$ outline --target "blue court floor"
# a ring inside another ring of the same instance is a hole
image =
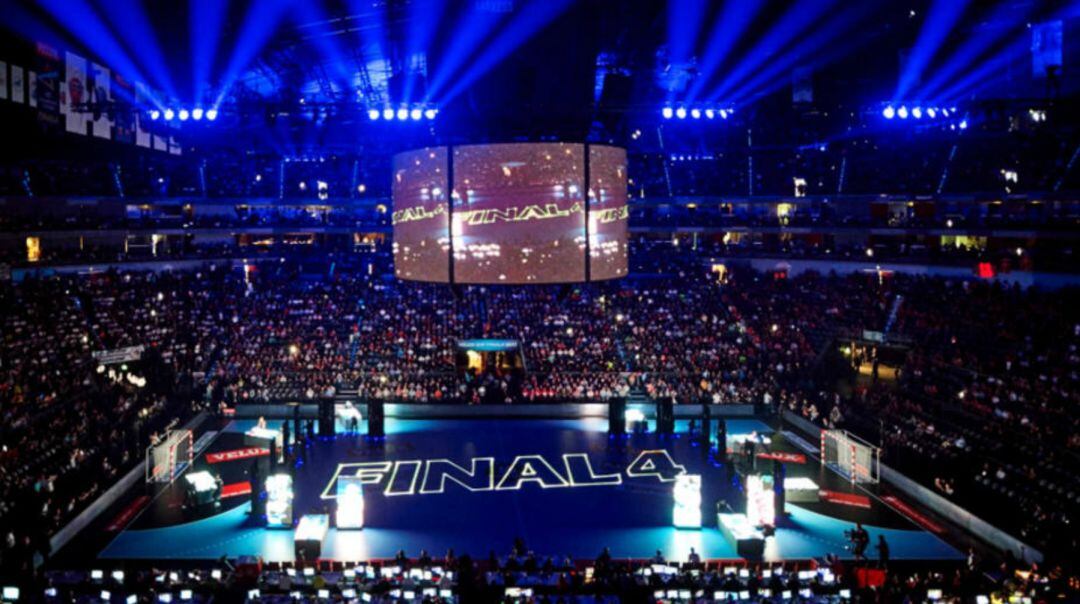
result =
[[[387,419],[385,441],[373,443],[358,435],[343,435],[313,444],[306,462],[295,469],[297,513],[333,508],[333,502],[322,499],[341,470],[339,464],[444,459],[467,468],[471,458],[494,457],[495,476],[512,470],[517,456],[540,456],[557,469],[564,454],[584,454],[596,474],[624,476],[619,485],[571,485],[567,488],[544,488],[540,480],[523,479],[516,490],[469,491],[451,484],[440,493],[387,496],[378,484],[365,487],[365,529],[352,531],[330,529],[321,557],[350,560],[393,557],[399,549],[414,557],[422,549],[439,556],[449,548],[475,557],[506,553],[517,536],[539,555],[594,557],[607,546],[615,557],[650,557],[658,548],[670,559],[685,559],[692,547],[704,558],[738,558],[736,552],[714,525],[693,531],[671,527],[672,485],[657,478],[632,474],[631,463],[643,452],[661,452],[688,472],[703,475],[705,511],[719,498],[734,502],[743,497],[740,484],[723,465],[706,460],[694,439],[685,436],[633,435],[620,439],[608,438],[606,420],[401,420]],[[293,560],[293,531],[259,527],[251,520],[249,498],[240,496],[213,516],[171,524],[153,516],[168,502],[156,502],[104,549],[102,559],[213,559],[221,556],[260,555],[266,560]],[[802,559],[833,554],[850,559],[842,533],[854,524],[849,510],[842,506],[788,504],[789,519],[766,544],[766,560]],[[894,559],[961,559],[961,553],[875,500],[871,518],[881,518],[879,526],[863,521],[874,543],[881,533],[888,539]],[[232,449],[250,423],[237,421],[209,447],[210,452]],[[770,431],[768,425],[756,420],[727,420],[728,434]],[[248,462],[213,465],[227,484],[244,478]],[[828,472],[815,465],[806,472]]]

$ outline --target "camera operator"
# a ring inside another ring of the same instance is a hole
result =
[[[861,561],[865,559],[865,552],[869,544],[870,538],[868,532],[862,527],[861,523],[857,523],[855,529],[844,532],[851,544],[852,551],[856,561]]]

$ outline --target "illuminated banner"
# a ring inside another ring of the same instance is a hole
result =
[[[143,345],[138,345],[116,349],[96,351],[92,352],[92,356],[99,364],[106,365],[122,363],[135,361],[140,359],[144,349]]]
[[[206,455],[206,459],[207,463],[212,464],[247,459],[269,455],[269,450],[264,448],[256,447],[249,447],[247,448],[216,453],[210,453]]]
[[[470,492],[501,491],[517,491],[532,485],[542,489],[616,486],[635,479],[653,480],[663,483],[673,482],[686,471],[684,466],[677,464],[665,449],[641,451],[622,473],[597,473],[586,453],[564,453],[559,460],[549,460],[541,455],[518,455],[501,471],[496,473],[495,457],[475,457],[463,465],[447,459],[385,461],[341,463],[321,495],[322,499],[333,499],[337,497],[339,479],[350,476],[369,488],[378,485],[384,496],[426,495],[443,493],[448,489],[459,489]]]
[[[780,461],[786,463],[806,464],[806,459],[805,455],[799,453],[783,452],[763,452],[757,454],[756,457],[760,459],[767,459]]]

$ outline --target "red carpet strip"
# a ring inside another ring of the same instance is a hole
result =
[[[757,458],[762,459],[777,460],[785,463],[806,464],[806,459],[805,455],[799,453],[783,452],[764,452],[757,454]]]
[[[911,507],[907,504],[892,495],[887,495],[881,498],[892,507],[896,509],[919,526],[933,533],[938,534],[944,533],[945,529],[940,525]]]
[[[830,491],[822,489],[819,493],[821,500],[842,505],[867,509],[871,508],[871,503],[869,497],[856,494],[845,493]]]
[[[109,532],[117,532],[123,529],[150,501],[150,496],[142,495],[133,501],[118,514],[106,528],[105,530]]]

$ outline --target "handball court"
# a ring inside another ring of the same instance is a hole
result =
[[[415,558],[422,550],[440,557],[449,549],[478,558],[507,553],[517,537],[539,556],[596,557],[606,546],[616,558],[651,558],[658,549],[670,560],[686,560],[692,548],[704,559],[734,560],[741,557],[716,526],[716,501],[726,501],[737,511],[744,511],[745,483],[736,466],[747,461],[733,452],[723,464],[704,454],[697,438],[689,436],[689,421],[678,420],[675,435],[658,435],[651,420],[648,432],[610,436],[605,419],[387,419],[384,439],[367,438],[365,421],[357,434],[344,433],[312,442],[294,468],[295,515],[334,512],[333,489],[335,476],[352,472],[356,463],[446,460],[468,469],[472,458],[493,458],[494,490],[470,490],[448,479],[437,492],[424,492],[423,480],[387,476],[378,484],[365,485],[363,530],[328,530],[321,558],[348,561],[392,558],[400,550]],[[249,476],[257,450],[245,444],[244,432],[255,424],[254,420],[231,420],[218,431],[187,471],[209,470],[223,482],[221,505],[196,512],[183,509],[183,475],[167,487],[151,491],[143,484],[59,553],[61,558],[141,562],[213,559],[256,555],[267,561],[294,561],[293,530],[267,528],[252,518]],[[860,521],[871,536],[867,556],[876,557],[873,545],[884,534],[894,560],[959,560],[963,556],[939,537],[945,529],[897,499],[878,496],[875,485],[857,486],[818,463],[811,444],[788,432],[778,436],[766,422],[752,419],[727,419],[728,437],[754,432],[771,436],[772,444],[758,454],[785,456],[787,477],[807,477],[821,487],[821,501],[786,504],[786,517],[779,520],[775,535],[767,539],[763,561],[804,560],[834,554],[845,560],[854,557],[844,533]],[[669,460],[682,471],[702,475],[703,526],[699,531],[672,526],[672,484],[648,472]],[[548,463],[548,477],[505,475],[521,455]],[[390,496],[383,491],[387,479],[405,485]],[[759,456],[758,470],[769,472],[773,461]]]

